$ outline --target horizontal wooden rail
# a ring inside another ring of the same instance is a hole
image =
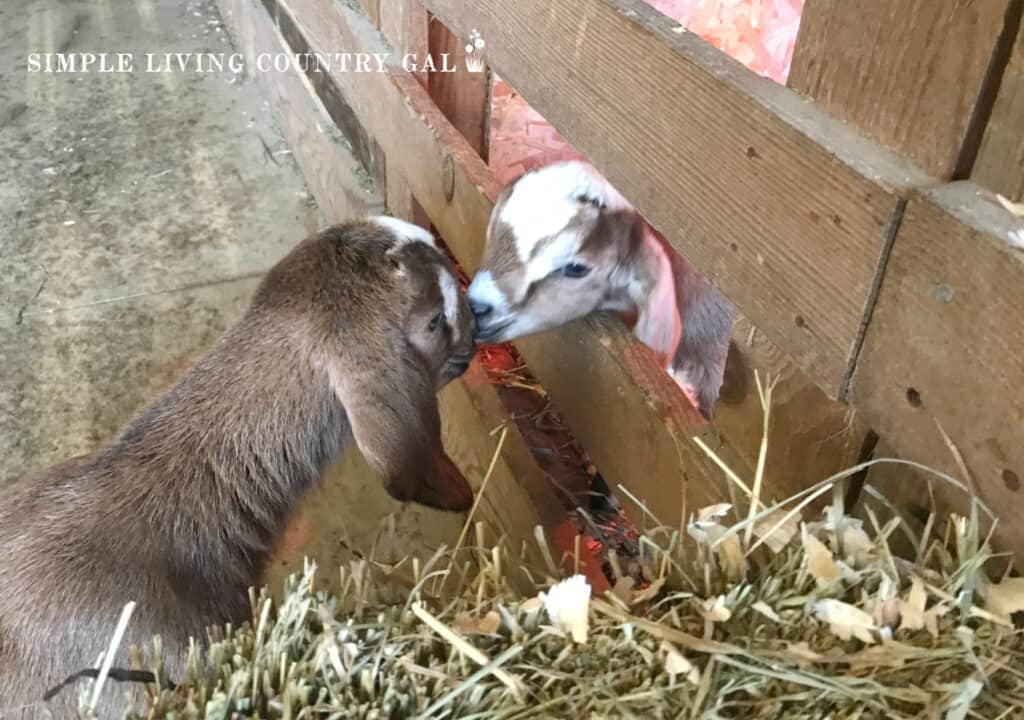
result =
[[[426,0],[425,6],[464,38],[475,28],[486,41],[487,61],[623,192],[683,255],[707,275],[745,314],[833,397],[841,397],[858,346],[881,262],[907,188],[927,184],[927,178],[904,160],[872,143],[785,88],[759,77],[639,0],[581,0],[571,3],[493,0]]]

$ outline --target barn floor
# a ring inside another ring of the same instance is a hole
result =
[[[158,391],[168,386],[243,310],[262,273],[320,222],[320,216],[260,91],[251,80],[230,74],[185,72],[147,74],[138,70],[145,52],[232,52],[213,3],[175,0],[136,0],[132,3],[62,0],[13,0],[0,5],[0,67],[15,68],[0,85],[0,355],[0,483],[97,447]],[[397,513],[396,536],[404,547],[432,547],[457,535],[461,518],[394,503],[355,457],[347,457],[306,504],[290,546],[275,562],[277,575],[299,563],[305,550],[329,566],[346,558],[349,547],[368,549],[386,514]],[[28,52],[101,52],[134,52],[137,70],[127,74],[32,74],[25,72]]]

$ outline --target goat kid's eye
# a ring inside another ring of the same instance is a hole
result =
[[[432,317],[428,325],[428,330],[431,332],[435,332],[440,326],[443,320],[443,312],[439,312],[434,316]]]
[[[578,263],[570,263],[560,268],[560,271],[563,276],[576,279],[585,277],[590,273],[591,268],[585,265]]]

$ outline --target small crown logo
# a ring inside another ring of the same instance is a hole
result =
[[[471,72],[477,73],[483,71],[485,65],[484,52],[486,44],[482,38],[478,30],[474,29],[470,34],[469,41],[465,46],[466,57],[465,60],[467,69]]]

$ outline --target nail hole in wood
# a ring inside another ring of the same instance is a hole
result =
[[[803,329],[806,325],[806,321],[801,315],[797,315],[794,319],[796,326]]]
[[[1021,481],[1018,475],[1013,471],[1009,469],[1004,469],[1002,472],[1002,478],[1005,485],[1008,489],[1015,492],[1019,490],[1021,485]]]
[[[918,408],[922,406],[922,401],[920,393],[915,388],[911,387],[906,390],[906,397],[909,404],[913,407]]]

